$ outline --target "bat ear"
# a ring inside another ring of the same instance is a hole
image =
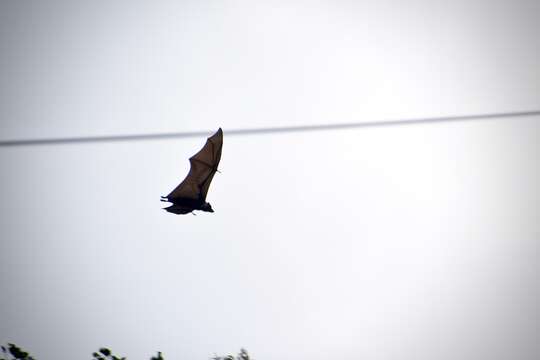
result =
[[[201,205],[200,210],[207,212],[214,212],[214,211],[211,206],[210,203],[206,202]]]

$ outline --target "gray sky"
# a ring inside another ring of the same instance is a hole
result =
[[[208,195],[216,213],[177,217],[160,210],[159,196],[167,193],[188,173],[188,159],[203,145],[205,138],[115,143],[0,148],[1,183],[0,224],[0,341],[15,341],[41,359],[84,357],[104,345],[132,359],[144,359],[160,349],[167,359],[201,359],[246,348],[258,359],[450,359],[533,359],[539,357],[540,299],[538,244],[540,125],[537,117],[409,126],[251,136],[227,136],[227,129],[352,122],[477,113],[537,110],[540,105],[540,5],[534,1],[435,1],[393,2],[311,1],[264,2],[253,1],[92,1],[2,1],[0,9],[0,139],[127,134],[224,129],[222,164]]]

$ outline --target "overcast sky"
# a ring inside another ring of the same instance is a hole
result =
[[[257,360],[318,359],[537,359],[540,355],[539,213],[540,209],[540,116],[404,126],[228,137],[227,129],[337,123],[532,110],[540,109],[540,4],[536,1],[98,1],[5,1],[0,2],[0,140],[169,132],[225,130],[222,160],[207,197],[216,213],[177,216],[164,212],[158,198],[173,189],[189,171],[188,158],[202,147],[206,137],[165,140],[0,148],[0,287],[0,342],[15,342],[41,360],[87,358],[102,345],[131,360],[146,359],[159,349],[167,359],[203,359],[247,348]]]

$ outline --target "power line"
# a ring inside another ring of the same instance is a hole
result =
[[[450,122],[480,120],[536,116],[540,115],[540,110],[533,111],[513,112],[469,115],[404,119],[362,122],[329,124],[289,126],[257,128],[247,129],[233,129],[225,131],[226,135],[250,135],[276,133],[315,131],[359,128],[376,127],[399,126]],[[208,136],[212,131],[194,131],[192,132],[179,132],[144,134],[135,134],[75,137],[32,139],[8,140],[0,141],[0,147],[7,147],[41,145],[52,145],[63,144],[113,142],[152,140]]]

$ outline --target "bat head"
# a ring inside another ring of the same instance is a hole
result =
[[[208,212],[214,212],[214,211],[211,206],[210,203],[206,202],[201,206],[201,209],[200,210]]]

